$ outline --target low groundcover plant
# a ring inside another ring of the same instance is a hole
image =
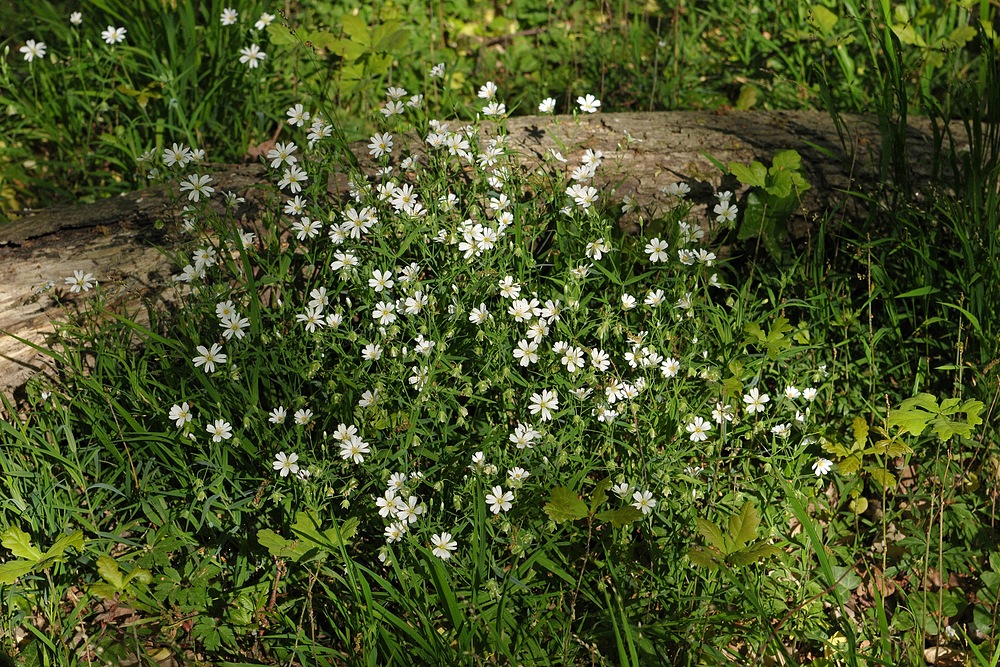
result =
[[[259,660],[269,664],[566,664],[634,660],[752,659],[755,653],[782,652],[784,638],[828,639],[821,614],[775,628],[766,622],[813,593],[792,561],[803,547],[788,535],[793,503],[815,498],[838,469],[829,445],[835,389],[831,352],[808,337],[807,307],[737,286],[709,239],[739,213],[731,192],[719,192],[713,220],[692,220],[684,183],[671,187],[672,208],[655,216],[596,183],[606,155],[570,148],[568,165],[553,156],[528,172],[506,138],[501,90],[487,81],[468,122],[431,119],[421,96],[390,86],[368,146],[377,174],[367,177],[339,147],[320,102],[304,98],[286,111],[288,126],[264,159],[274,185],[263,199],[261,220],[240,218],[241,193],[220,192],[196,148],[179,140],[141,162],[152,177],[177,186],[189,242],[178,255],[171,318],[150,307],[143,317],[98,319],[103,277],[76,271],[66,279],[70,299],[93,299],[94,317],[68,327],[62,361],[86,373],[67,373],[27,422],[61,425],[48,436],[11,427],[6,433],[38,460],[86,494],[81,505],[47,516],[22,507],[35,535],[85,535],[51,554],[26,545],[27,533],[5,533],[3,545],[32,563],[4,581],[9,623],[31,623],[44,610],[54,628],[50,645],[89,662],[115,642],[171,647],[191,661]],[[747,627],[744,646],[708,631],[713,613],[730,605],[726,623]],[[58,581],[83,591],[67,622],[59,621]],[[120,636],[107,628],[114,609],[135,621]],[[350,194],[337,198],[327,190],[330,175],[347,177]],[[600,113],[600,101],[590,94],[578,100],[580,114]],[[265,55],[252,44],[240,59],[255,68]],[[73,631],[81,617],[100,625],[81,639]],[[623,233],[623,215],[640,221],[638,234]],[[61,438],[72,439],[67,455],[49,456]]]

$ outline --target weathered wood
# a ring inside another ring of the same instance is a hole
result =
[[[859,215],[858,204],[844,193],[864,187],[877,173],[881,143],[875,119],[855,116],[843,117],[843,138],[828,115],[820,112],[738,112],[724,113],[673,112],[667,113],[601,114],[575,119],[571,117],[530,117],[510,119],[511,146],[518,150],[526,167],[573,169],[586,148],[603,151],[605,159],[598,180],[615,186],[615,192],[602,191],[604,201],[618,201],[626,194],[634,194],[642,204],[654,207],[668,200],[660,189],[674,181],[685,181],[692,187],[693,220],[703,219],[723,178],[708,156],[724,164],[759,159],[767,163],[775,152],[794,147],[803,157],[803,172],[814,187],[805,194],[798,219],[803,222],[834,206],[844,205],[843,215]],[[170,233],[173,224],[158,232],[156,221],[175,221],[182,202],[178,192],[159,186],[86,205],[56,207],[28,213],[12,224],[0,226],[0,390],[8,392],[44,366],[44,358],[8,334],[40,344],[63,313],[54,296],[74,300],[62,282],[77,269],[94,274],[114,302],[134,303],[141,294],[155,294],[169,283],[169,275],[177,270],[158,248],[174,248],[179,239]],[[924,188],[932,179],[933,136],[929,121],[912,119],[906,148],[913,170],[911,183]],[[220,193],[229,190],[242,194],[264,184],[266,175],[262,165],[223,165],[212,170],[217,205],[221,205]],[[371,166],[364,143],[351,148],[363,163]],[[571,163],[563,166],[550,157],[550,150],[560,151]],[[343,191],[344,182],[330,182],[331,190]],[[726,182],[724,186],[740,195],[736,182]],[[965,136],[960,124],[953,127],[954,136]]]

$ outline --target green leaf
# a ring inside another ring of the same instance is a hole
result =
[[[44,556],[44,560],[57,559],[61,558],[67,549],[72,547],[79,553],[84,551],[84,536],[82,531],[75,531],[59,538],[49,549]]]
[[[350,14],[344,14],[341,19],[341,27],[344,33],[350,40],[358,43],[366,47],[371,46],[371,35],[368,25],[358,16]]]
[[[122,591],[124,587],[124,581],[118,564],[116,560],[107,555],[103,555],[98,558],[97,569],[100,576],[118,592]]]
[[[373,34],[372,41],[375,51],[386,53],[394,53],[404,48],[409,39],[409,30],[397,21],[392,21],[377,27]]]
[[[736,566],[746,566],[763,560],[769,557],[778,555],[782,553],[781,549],[775,546],[762,541],[758,541],[727,556],[726,561]]]
[[[550,501],[544,505],[543,509],[552,521],[558,523],[576,520],[586,517],[589,512],[586,503],[577,497],[576,493],[564,486],[552,488]]]
[[[36,546],[32,545],[30,536],[19,528],[15,526],[11,526],[0,534],[0,544],[12,552],[15,557],[25,559],[36,563],[41,561],[43,557],[41,552]]]
[[[729,546],[721,529],[715,524],[709,521],[700,517],[696,519],[696,525],[699,532],[710,544],[723,553],[727,553]]]
[[[366,47],[356,42],[346,39],[337,38],[329,40],[324,40],[325,48],[332,53],[341,57],[348,62],[352,62],[357,60],[366,53]]]
[[[741,509],[739,513],[730,517],[729,522],[729,536],[734,544],[741,548],[746,544],[756,538],[757,530],[760,524],[760,519],[755,504],[751,501],[747,501]]]
[[[764,188],[766,183],[767,171],[766,167],[759,161],[754,161],[748,166],[735,162],[730,162],[728,166],[730,172],[742,183],[749,186],[754,187]]]
[[[775,173],[782,171],[797,171],[801,169],[801,156],[795,149],[788,149],[775,154],[772,160],[772,166],[770,172]]]
[[[37,563],[29,560],[16,560],[0,564],[0,585],[10,585],[14,583],[16,579],[31,572]]]
[[[832,32],[835,25],[839,19],[837,15],[822,5],[815,5],[811,7],[811,17],[823,35],[828,35]]]
[[[606,502],[607,498],[607,490],[611,485],[611,478],[609,477],[603,479],[597,483],[592,494],[590,506],[590,513],[593,514],[599,506]]]
[[[642,513],[633,506],[629,505],[612,510],[606,510],[595,515],[595,519],[605,522],[611,523],[614,528],[619,528],[642,519]]]
[[[295,37],[287,26],[273,21],[267,28],[270,43],[276,45],[291,45],[296,43]]]
[[[852,475],[860,469],[862,461],[861,456],[857,453],[853,453],[838,462],[838,471],[843,475]]]
[[[860,417],[855,417],[852,424],[854,439],[854,445],[852,449],[858,450],[864,448],[868,439],[869,427],[866,421]]]
[[[688,555],[693,564],[697,566],[713,570],[717,569],[723,561],[722,555],[705,547],[693,547],[688,550]]]
[[[877,482],[884,491],[892,491],[896,486],[897,481],[895,476],[885,469],[876,467],[871,467],[867,469],[873,480]]]

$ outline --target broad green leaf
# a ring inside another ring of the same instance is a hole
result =
[[[771,171],[773,173],[780,171],[798,171],[801,167],[801,156],[795,149],[788,149],[777,153],[773,157]]]
[[[409,39],[409,29],[396,27],[399,25],[396,21],[394,25],[386,24],[376,29],[373,39],[374,46],[374,50],[385,53],[396,53],[405,47]]]
[[[614,528],[619,528],[642,519],[642,515],[641,511],[630,505],[611,510],[606,510],[595,515],[596,520],[611,523]]]
[[[590,506],[590,513],[593,514],[599,506],[606,502],[607,498],[607,490],[611,485],[611,478],[607,477],[598,482],[593,491],[592,494]]]
[[[726,561],[737,566],[743,566],[755,563],[769,557],[778,555],[782,553],[781,549],[775,546],[762,541],[758,541],[727,556]]]
[[[843,475],[852,475],[860,469],[862,461],[861,456],[855,452],[838,462],[838,471]]]
[[[323,30],[319,30],[309,33],[305,40],[313,46],[317,48],[329,51],[343,55],[334,48],[342,42],[346,42],[349,40],[343,40],[329,31]]]
[[[126,588],[133,580],[137,581],[145,585],[151,584],[153,580],[151,572],[147,569],[138,567],[135,567],[124,577],[122,589]]]
[[[284,25],[277,22],[272,22],[267,27],[270,43],[274,45],[289,45],[297,43],[295,37],[289,29]]]
[[[29,560],[16,560],[0,564],[0,585],[11,585],[20,577],[30,573],[37,563]]]
[[[350,40],[358,43],[366,47],[371,46],[371,35],[368,25],[358,16],[350,14],[344,14],[341,19],[341,27],[344,33]]]
[[[867,443],[869,431],[869,427],[866,421],[860,417],[855,417],[852,424],[854,443],[853,449],[862,449]]]
[[[789,172],[778,170],[768,176],[768,183],[765,189],[768,194],[778,199],[785,199],[791,197],[793,190],[793,183],[792,176]]]
[[[692,563],[697,566],[713,570],[717,569],[723,561],[722,555],[705,547],[693,547],[688,550],[688,555]]]
[[[837,15],[822,5],[813,5],[811,8],[811,14],[812,18],[823,35],[829,35],[832,31],[839,18]]]
[[[726,554],[729,551],[727,542],[721,529],[715,524],[703,518],[696,518],[696,525],[698,530],[713,547]]]
[[[759,93],[759,87],[749,84],[742,85],[739,95],[734,106],[737,110],[744,111],[752,109],[758,101]]]
[[[16,526],[11,526],[0,534],[0,544],[12,552],[15,557],[37,562],[41,561],[43,557],[41,551],[31,543],[31,539],[29,535]]]
[[[897,481],[895,476],[885,469],[876,467],[871,467],[867,469],[871,476],[880,486],[885,491],[892,491],[896,486]]]
[[[124,587],[124,580],[118,564],[115,559],[107,555],[103,555],[98,558],[97,569],[100,576],[117,591],[122,591]]]
[[[55,559],[62,557],[66,550],[71,547],[79,553],[84,550],[84,536],[82,531],[75,531],[68,535],[64,535],[57,540],[44,555],[44,560]]]
[[[747,501],[741,509],[739,513],[731,516],[729,520],[729,536],[735,545],[740,547],[752,541],[756,538],[757,530],[760,524],[760,519],[755,504],[751,501]]]
[[[976,29],[970,25],[961,25],[952,30],[945,41],[946,46],[952,48],[962,48],[971,40],[975,38],[976,34]]]
[[[550,501],[544,505],[543,509],[552,521],[558,523],[580,519],[587,516],[588,510],[586,503],[577,497],[576,493],[564,486],[552,488]]]
[[[298,541],[289,540],[281,536],[269,529],[262,529],[257,532],[258,542],[267,549],[271,555],[277,558],[286,558],[297,561],[304,555],[305,549],[300,545]]]
[[[356,42],[347,39],[337,38],[328,40],[324,40],[324,48],[350,62],[357,61],[366,51],[366,47]]]
[[[754,161],[748,166],[735,162],[730,162],[728,166],[729,170],[742,183],[754,187],[764,188],[766,183],[767,170],[765,166],[758,161]]]

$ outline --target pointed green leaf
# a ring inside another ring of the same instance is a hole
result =
[[[296,43],[296,39],[288,27],[280,23],[273,22],[267,26],[270,43],[276,45],[290,45]]]
[[[544,505],[543,509],[552,521],[559,523],[566,521],[571,521],[586,517],[589,512],[586,503],[577,497],[576,493],[564,486],[552,488],[550,501]]]
[[[590,513],[594,514],[599,506],[606,502],[607,498],[607,491],[611,484],[611,478],[607,477],[598,482],[593,491],[590,506]]]
[[[754,161],[748,166],[735,162],[730,162],[728,166],[729,170],[742,183],[754,187],[764,188],[766,183],[767,170],[761,162]]]
[[[82,531],[75,531],[68,535],[64,535],[57,540],[44,555],[45,560],[61,558],[67,549],[71,547],[79,553],[84,550],[84,536]]]
[[[858,453],[853,453],[838,462],[838,471],[843,475],[849,475],[853,474],[859,470],[861,466],[862,460]]]
[[[772,161],[772,166],[770,171],[774,172],[781,171],[798,171],[801,167],[801,156],[795,149],[788,149],[775,154]]]
[[[867,442],[869,431],[869,427],[866,421],[860,417],[855,417],[852,424],[852,427],[854,439],[854,445],[852,449],[863,449]]]
[[[716,570],[723,561],[721,555],[716,552],[704,547],[693,547],[688,550],[688,555],[691,561],[694,565],[712,570]]]
[[[105,555],[98,557],[97,569],[100,576],[117,591],[121,591],[124,587],[123,585],[124,581],[118,564],[115,559]]]
[[[823,35],[829,35],[832,31],[839,18],[836,14],[827,8],[821,5],[813,5],[810,9],[811,17]]]
[[[726,553],[728,545],[720,527],[713,523],[700,517],[696,519],[696,525],[699,532],[709,543],[721,552]]]
[[[358,16],[350,14],[345,14],[341,19],[341,27],[345,35],[351,40],[367,47],[371,45],[371,35],[368,25]]]
[[[736,566],[746,566],[763,560],[769,557],[778,555],[782,553],[781,549],[762,540],[752,543],[745,548],[741,549],[726,557],[726,561]]]
[[[873,467],[868,468],[868,471],[874,481],[879,484],[882,490],[887,491],[891,491],[895,489],[897,481],[895,476],[887,470],[873,466]]]
[[[31,539],[29,535],[16,526],[11,526],[0,534],[0,544],[12,552],[15,557],[37,562],[41,561],[43,557],[41,551],[31,543]]]
[[[606,510],[595,515],[596,520],[611,523],[614,528],[619,528],[642,519],[642,513],[630,504],[613,510]]]
[[[729,522],[729,536],[735,545],[741,547],[756,538],[757,530],[760,524],[760,519],[755,504],[751,501],[747,501],[741,509],[739,513],[730,517]]]
[[[11,585],[20,577],[30,573],[37,563],[29,560],[16,560],[0,564],[0,585]]]

